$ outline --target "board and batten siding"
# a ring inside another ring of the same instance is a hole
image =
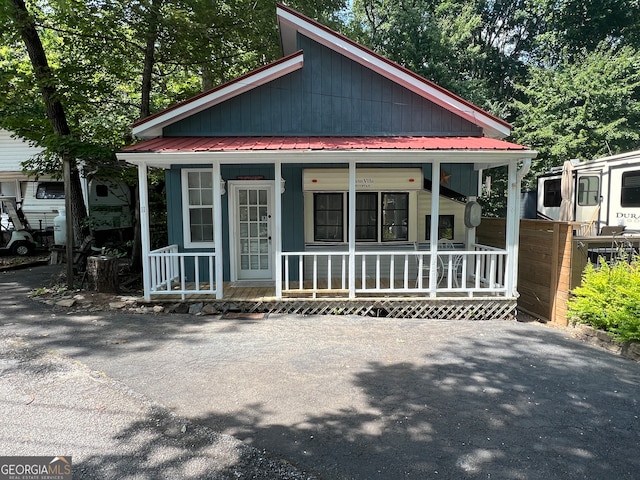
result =
[[[304,64],[303,68],[165,127],[163,136],[288,136],[385,136],[394,135],[417,136],[479,136],[483,133],[479,127],[340,54],[298,33],[299,48],[304,51]]]

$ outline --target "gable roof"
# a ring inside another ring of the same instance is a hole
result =
[[[277,5],[277,14],[284,57],[279,60],[148,117],[133,124],[133,136],[145,139],[161,136],[164,127],[209,108],[299,69],[303,67],[304,57],[303,52],[297,50],[297,33],[299,32],[326,47],[365,67],[481,128],[485,136],[500,139],[509,135],[512,128],[509,124],[424,78],[360,45],[344,36],[322,25],[283,5]]]
[[[492,115],[473,104],[432,82],[374,52],[344,36],[286,6],[279,4],[277,8],[277,14],[283,51],[286,54],[296,48],[296,32],[300,33],[368,68],[458,115],[483,128],[486,136],[494,138],[503,138],[509,135],[511,131],[511,125],[498,117]]]

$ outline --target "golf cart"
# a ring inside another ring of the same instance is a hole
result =
[[[0,252],[8,252],[13,255],[25,256],[32,252],[36,246],[36,244],[31,234],[25,230],[14,230],[10,229],[2,222],[0,233]]]
[[[32,252],[35,248],[36,244],[30,232],[26,229],[21,220],[17,210],[15,198],[7,197],[3,197],[0,204],[2,213],[2,218],[0,222],[0,252],[8,252],[14,255],[25,256]]]

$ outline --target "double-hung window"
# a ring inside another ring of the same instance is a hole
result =
[[[213,247],[214,241],[213,183],[213,169],[208,169],[182,169],[183,214],[184,246],[193,248],[204,247]]]
[[[356,216],[355,220],[356,242],[375,242],[408,241],[409,194],[405,192],[356,192]],[[344,192],[334,192],[330,193],[314,193],[314,240],[318,242],[344,242],[348,240],[348,194]]]

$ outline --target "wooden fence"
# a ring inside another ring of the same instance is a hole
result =
[[[519,293],[518,306],[521,310],[549,321],[564,325],[568,324],[567,315],[567,303],[570,289],[574,287],[572,283],[572,249],[574,225],[566,222],[553,222],[542,220],[521,220],[520,226],[518,288]],[[505,219],[485,218],[477,229],[477,242],[505,249]]]

